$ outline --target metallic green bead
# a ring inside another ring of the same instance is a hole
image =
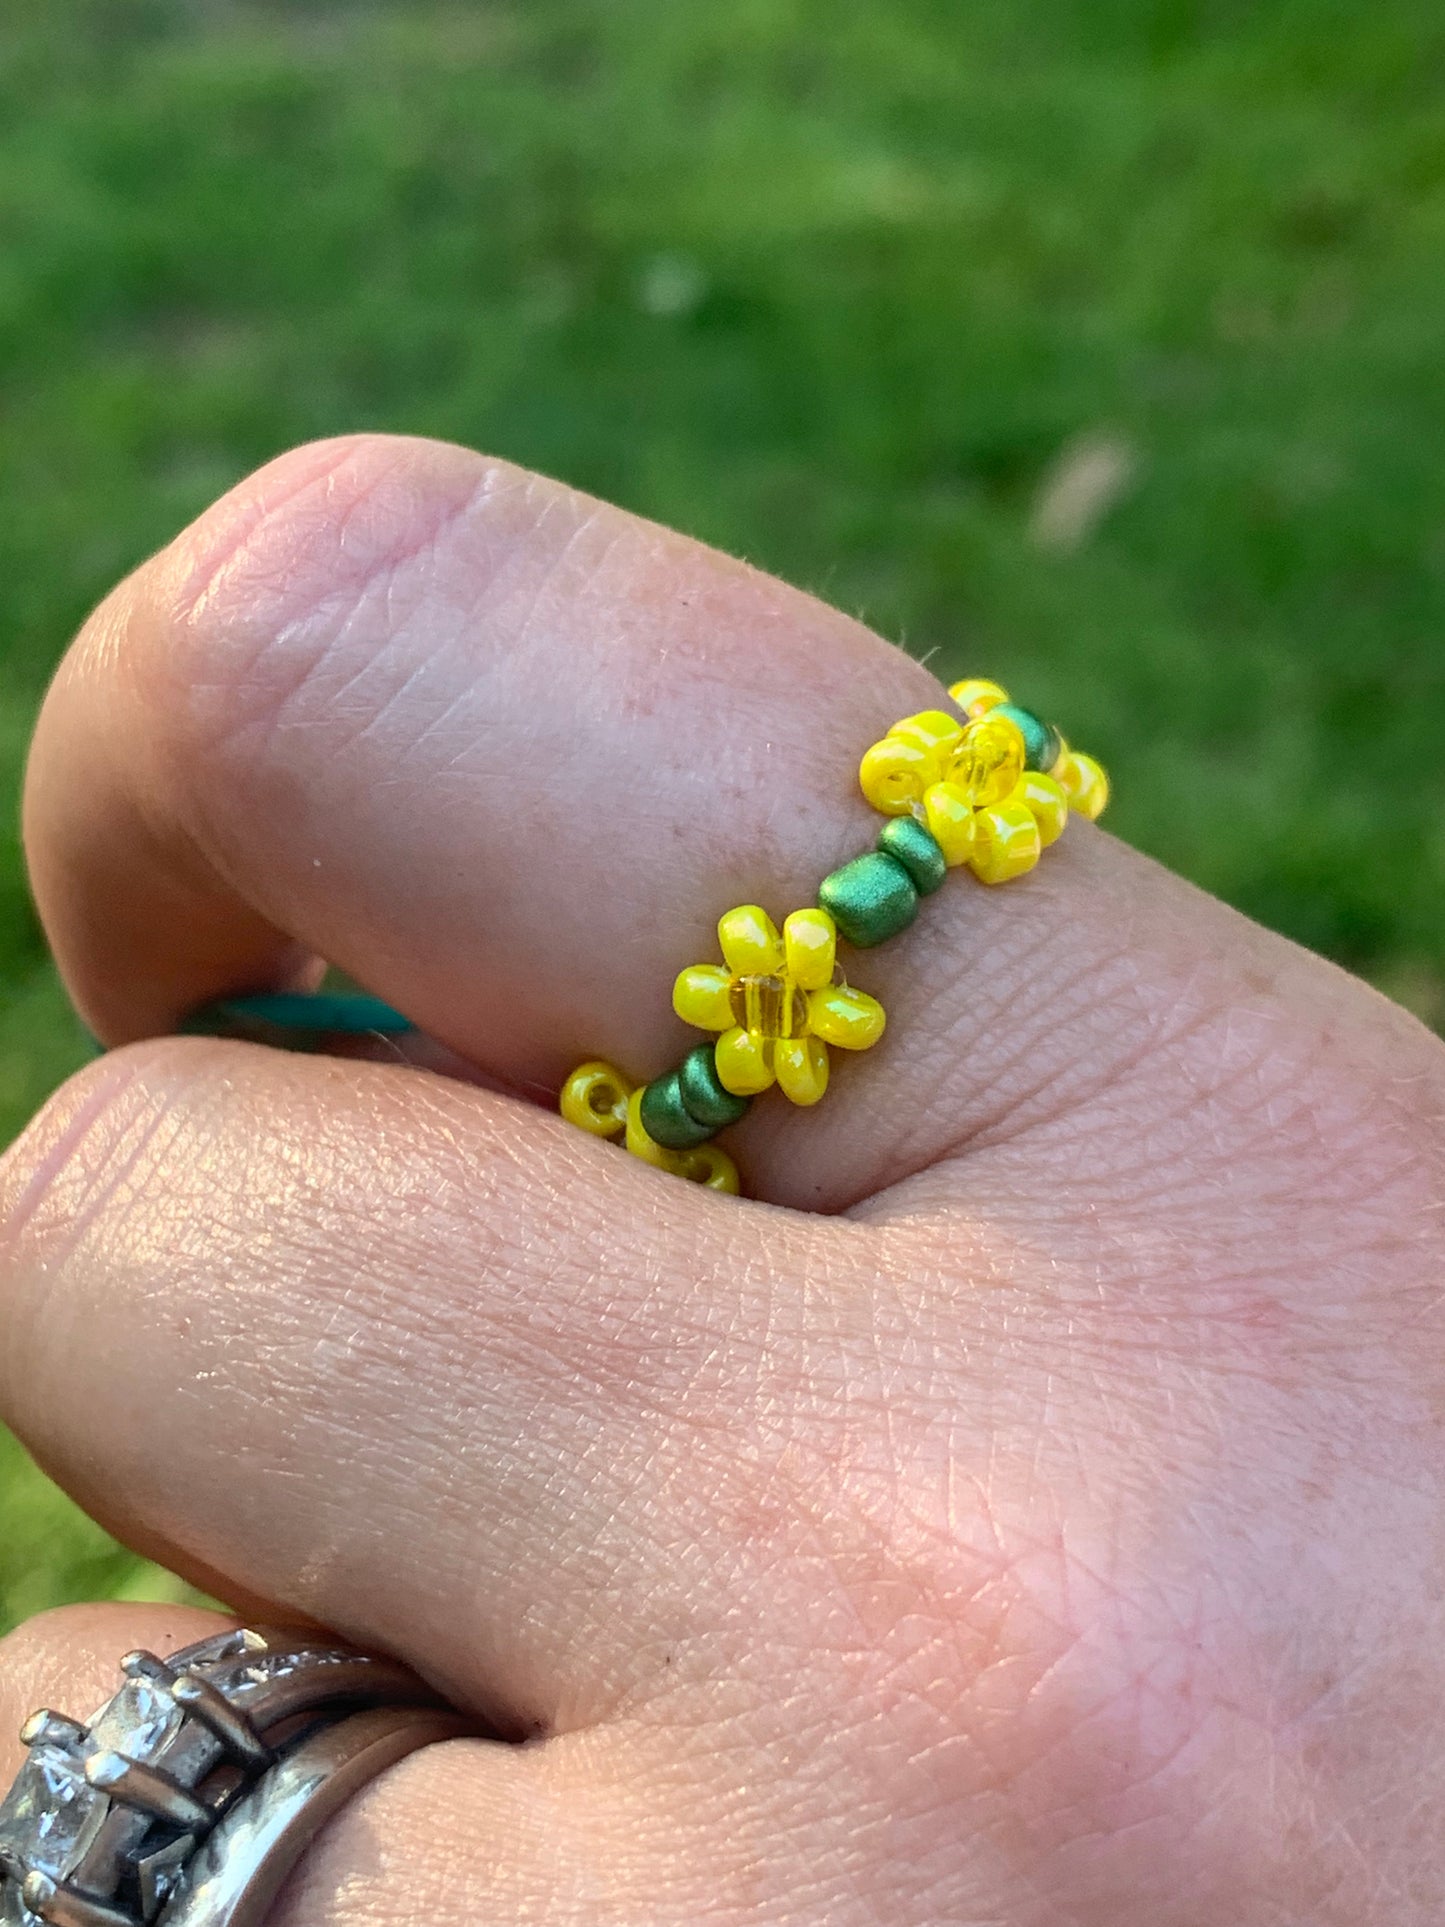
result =
[[[749,1111],[751,1099],[730,1093],[721,1083],[716,1072],[714,1044],[702,1044],[688,1054],[676,1072],[682,1102],[690,1116],[700,1125],[712,1132],[738,1122]]]
[[[911,816],[892,818],[879,833],[877,848],[891,856],[904,867],[920,896],[930,895],[942,885],[947,875],[947,863],[941,846],[926,826]]]
[[[1062,751],[1062,739],[1058,729],[1022,707],[1011,703],[1002,703],[987,711],[988,717],[1005,717],[1017,726],[1024,737],[1026,769],[1046,773],[1052,770]]]
[[[644,1090],[639,1107],[640,1120],[648,1135],[658,1144],[669,1150],[684,1151],[704,1143],[714,1135],[715,1128],[700,1122],[690,1114],[683,1100],[678,1072],[674,1070],[651,1082]]]
[[[823,880],[818,893],[819,906],[829,912],[846,941],[859,948],[873,947],[911,925],[916,915],[920,896],[906,868],[894,856],[875,850],[852,860]]]

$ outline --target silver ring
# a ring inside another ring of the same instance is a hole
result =
[[[21,1729],[30,1755],[0,1807],[0,1927],[258,1927],[282,1883],[319,1827],[369,1780],[417,1748],[473,1731],[413,1674],[396,1663],[303,1635],[245,1629],[200,1642],[165,1661],[135,1653],[122,1662],[127,1684],[85,1725],[43,1710]]]

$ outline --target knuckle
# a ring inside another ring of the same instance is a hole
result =
[[[159,777],[197,798],[204,824],[207,793],[229,812],[236,808],[235,782],[283,729],[364,725],[370,708],[385,701],[395,675],[404,679],[405,663],[387,663],[389,643],[424,605],[429,629],[446,619],[435,585],[437,552],[453,532],[496,501],[526,501],[534,480],[507,465],[453,445],[416,438],[359,435],[308,444],[279,458],[243,482],[120,587],[91,617],[66,667],[66,679],[98,680],[138,718]]]
[[[181,747],[202,750],[273,728],[318,688],[328,697],[360,659],[381,649],[406,603],[425,591],[423,563],[443,533],[495,480],[498,465],[458,447],[411,438],[357,436],[306,445],[271,464],[237,488],[159,556],[138,583],[137,624],[150,711],[177,719],[192,740]]]

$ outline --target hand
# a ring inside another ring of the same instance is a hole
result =
[[[69,655],[39,723],[25,816],[37,895],[69,986],[113,1053],[67,1086],[9,1154],[0,1173],[1,1410],[52,1473],[115,1531],[226,1597],[400,1653],[523,1746],[466,1742],[416,1755],[335,1822],[287,1892],[277,1927],[536,1922],[551,1927],[1006,1922],[1012,1927],[1424,1927],[1445,1906],[1445,1314],[1441,1308],[1445,1055],[1403,1012],[1077,821],[1032,877],[992,892],[954,875],[907,936],[855,963],[891,1018],[882,1046],[842,1065],[817,1112],[764,1100],[734,1137],[755,1202],[737,1203],[663,1176],[549,1115],[548,1094],[587,1055],[652,1075],[686,1043],[668,1005],[675,970],[710,954],[719,911],[751,899],[786,914],[877,830],[854,785],[861,749],[940,693],[929,673],[836,612],[722,557],[558,487],[450,447],[369,438],[301,449],[252,478],[111,596]],[[472,1086],[407,1066],[301,1057],[160,1034],[219,991],[310,980],[319,956],[344,966],[478,1070]],[[0,1728],[40,1702],[88,1712],[125,1648],[200,1637],[202,1616],[120,1605],[55,1613],[10,1638],[0,1657]]]

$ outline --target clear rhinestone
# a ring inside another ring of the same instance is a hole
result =
[[[86,1854],[108,1810],[108,1799],[87,1785],[79,1761],[52,1746],[35,1746],[0,1809],[0,1847],[15,1855],[30,1869],[36,1869],[63,1880]],[[16,1910],[11,1918],[28,1919],[11,1882],[5,1882],[6,1904],[14,1893]]]
[[[332,1665],[353,1665],[364,1656],[349,1652],[318,1648],[295,1652],[285,1649],[255,1654],[239,1665],[211,1670],[208,1676],[218,1689],[230,1696],[247,1687],[262,1687],[272,1682],[288,1678],[296,1674]]]
[[[129,1681],[91,1725],[90,1747],[97,1751],[113,1751],[142,1762],[154,1762],[180,1727],[185,1715],[164,1687],[143,1677]]]
[[[153,1919],[175,1892],[187,1862],[196,1849],[196,1839],[190,1835],[184,1835],[146,1858],[139,1861],[137,1867],[144,1918],[148,1921]]]

